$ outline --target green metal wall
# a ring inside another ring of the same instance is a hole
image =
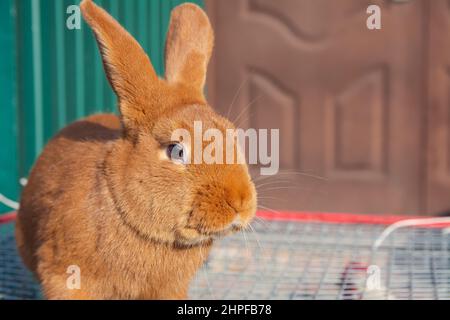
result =
[[[72,0],[0,0],[0,98],[2,102],[0,124],[1,153],[0,158],[0,193],[14,200],[18,200],[20,189],[19,179],[28,175],[29,170],[45,144],[54,133],[68,123],[89,114],[103,111],[116,112],[116,99],[106,80],[97,47],[92,32],[83,21],[80,30],[69,30],[66,26],[66,19],[70,16],[65,12],[69,6],[79,2]],[[150,56],[156,70],[162,75],[163,69],[163,47],[171,9],[184,1],[176,0],[96,0],[95,2],[104,8],[124,25],[127,30],[136,38]],[[0,205],[0,212],[11,210]],[[203,5],[203,0],[195,0],[191,2]]]

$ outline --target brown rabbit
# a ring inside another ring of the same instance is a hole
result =
[[[89,0],[80,3],[83,16],[94,32],[99,45],[106,73],[119,102],[120,117],[104,114],[92,116],[68,126],[49,142],[30,174],[29,181],[22,194],[16,229],[18,248],[27,267],[34,272],[41,283],[45,296],[50,299],[171,299],[186,298],[189,284],[195,273],[204,262],[215,238],[246,227],[254,215],[256,207],[256,192],[245,164],[190,164],[183,162],[191,147],[180,141],[171,141],[171,134],[175,129],[182,128],[192,131],[194,121],[202,121],[203,129],[216,128],[224,132],[228,128],[235,128],[229,121],[215,114],[204,98],[203,89],[207,67],[213,45],[213,32],[206,14],[195,4],[183,4],[173,10],[166,45],[166,70],[165,79],[158,78],[149,59],[137,42],[109,14]],[[80,267],[80,289],[67,286],[69,266]]]

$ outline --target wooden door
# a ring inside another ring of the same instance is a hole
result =
[[[397,5],[394,1],[356,0],[237,0],[217,1],[213,0],[206,3],[216,31],[216,46],[208,86],[210,101],[219,111],[237,121],[242,127],[280,128],[280,148],[281,174],[276,177],[265,179],[260,203],[269,208],[292,210],[315,210],[339,212],[418,214],[424,210],[424,137],[425,111],[423,107],[426,76],[424,76],[426,17],[426,1],[417,0]],[[368,30],[366,9],[371,4],[380,5],[382,12],[382,30]],[[309,174],[320,176],[327,180],[312,178]],[[271,185],[268,181],[283,181]]]
[[[429,71],[428,92],[428,143],[427,200],[427,205],[428,211],[433,213],[446,212],[450,212],[450,1],[446,0],[438,0],[436,1],[430,1],[430,9],[431,17],[430,21],[428,67]]]

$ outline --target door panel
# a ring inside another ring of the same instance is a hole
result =
[[[430,212],[438,213],[439,212],[450,211],[450,94],[450,1],[446,0],[440,0],[436,1],[431,1],[431,13],[432,19],[430,19],[429,66],[428,129],[429,127],[428,143],[428,173],[427,204]]]
[[[421,169],[424,150],[422,104],[424,98],[423,53],[426,5],[424,1],[413,1],[398,6],[390,1],[332,0],[286,0],[280,1],[258,0],[207,1],[216,31],[216,46],[212,76],[208,81],[213,106],[243,127],[280,129],[280,149],[281,175],[264,179],[263,206],[271,208],[297,210],[345,211],[350,212],[416,214],[422,209],[421,187],[423,180]],[[368,30],[366,26],[366,8],[371,4],[378,4],[382,9],[382,30]]]

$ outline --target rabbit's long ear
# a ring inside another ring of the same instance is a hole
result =
[[[96,5],[90,0],[83,0],[80,6],[83,15],[86,21],[93,30],[96,37],[103,61],[104,68],[110,83],[118,98],[120,111],[124,120],[125,125],[130,122],[140,122],[142,115],[155,110],[146,110],[151,97],[152,89],[157,86],[158,78],[148,56],[137,42],[119,23],[104,10]]]
[[[165,59],[166,72],[165,77],[169,83],[181,83],[190,87],[203,93],[203,89],[205,82],[207,66],[212,52],[214,40],[214,34],[208,18],[205,12],[195,4],[188,3],[180,5],[173,10],[171,16],[170,24],[167,36]]]

